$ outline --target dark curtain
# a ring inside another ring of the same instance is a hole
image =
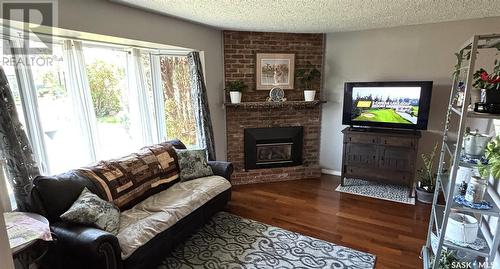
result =
[[[28,197],[32,186],[32,181],[35,176],[39,175],[39,170],[26,134],[20,122],[13,97],[4,71],[0,66],[0,159],[5,159],[7,162],[6,167],[7,173],[7,177],[14,190],[17,206],[19,210],[24,211],[29,209],[29,201]]]
[[[199,54],[198,52],[192,52],[188,54],[188,60],[190,68],[191,90],[195,116],[197,126],[198,136],[201,140],[202,145],[206,148],[209,161],[210,160],[215,160],[215,149],[213,129],[211,120],[206,86],[204,80],[203,72]]]

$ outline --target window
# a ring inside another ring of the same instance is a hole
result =
[[[128,89],[126,76],[127,66],[127,52],[123,50],[117,49],[97,47],[84,47],[83,51],[85,59],[86,68],[95,114],[97,121],[98,142],[97,159],[104,159],[121,156],[138,150],[141,146],[137,136],[132,130],[132,119],[129,108],[130,107]]]
[[[42,173],[55,174],[74,168],[87,165],[98,160],[113,158],[134,152],[151,141],[179,138],[189,147],[199,146],[192,102],[189,67],[187,57],[183,55],[159,55],[158,51],[148,50],[111,45],[54,39],[52,55],[40,55],[53,60],[43,65],[29,65],[17,70],[12,66],[4,66],[11,88],[22,124],[28,127],[27,133],[37,158],[43,168]]]
[[[167,139],[172,139],[177,138],[184,142],[189,147],[194,147],[199,145],[197,137],[196,126],[192,102],[190,78],[189,67],[187,56],[161,56],[160,60],[161,76],[163,89],[164,109],[165,113],[164,117],[166,122],[166,135]]]
[[[81,140],[83,135],[77,123],[77,118],[71,98],[66,88],[63,57],[62,45],[58,44],[53,44],[53,55],[45,55],[42,57],[49,57],[53,60],[48,64],[31,66],[38,107],[38,115],[43,133],[43,137],[47,157],[48,169],[49,173],[59,173],[75,167],[75,165],[86,165],[92,161],[88,152]]]

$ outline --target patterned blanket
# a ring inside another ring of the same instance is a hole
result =
[[[179,169],[176,154],[173,145],[164,143],[143,148],[140,152],[128,155],[121,158],[99,162],[93,166],[77,169],[76,172],[85,177],[93,181],[95,185],[99,187],[107,200],[114,203],[121,210],[128,209],[151,195],[166,189],[179,180]]]

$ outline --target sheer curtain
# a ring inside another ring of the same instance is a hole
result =
[[[191,81],[193,105],[197,127],[198,136],[202,147],[206,148],[209,161],[210,160],[215,160],[216,157],[214,139],[213,129],[210,115],[210,111],[208,101],[207,91],[204,79],[203,70],[199,54],[200,53],[195,51],[189,53],[187,57],[190,67],[190,77]]]
[[[82,42],[73,40],[65,40],[63,44],[63,54],[65,65],[65,73],[68,92],[71,98],[81,133],[82,142],[87,148],[87,163],[92,162],[97,160],[98,141],[97,130],[97,122],[95,114],[89,85],[85,65],[83,53]]]
[[[158,135],[155,134],[154,126],[152,122],[153,116],[148,100],[148,93],[146,89],[145,75],[142,63],[141,52],[138,48],[132,48],[127,57],[127,71],[130,106],[130,113],[132,118],[131,125],[132,123],[132,128],[136,133],[135,137],[141,137],[143,146],[152,144],[153,142],[157,141]]]
[[[27,133],[31,143],[35,158],[38,163],[40,171],[43,173],[47,173],[49,169],[48,157],[45,148],[45,144],[43,130],[40,120],[38,108],[38,104],[34,82],[32,71],[28,64],[16,64],[15,70],[18,82],[20,95],[21,95],[23,110],[25,113],[25,121]],[[28,63],[28,54],[22,40],[17,38],[15,38],[10,41],[11,46],[17,50],[11,50],[19,53],[13,53],[14,59],[18,62]]]

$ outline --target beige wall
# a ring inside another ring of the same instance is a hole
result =
[[[213,28],[145,11],[114,3],[107,0],[59,0],[59,20],[58,27],[66,29],[94,33],[170,45],[185,47],[203,51],[205,56],[205,74],[212,120],[214,126],[216,149],[218,159],[225,159],[226,153],[224,111],[222,105],[223,74],[222,37],[221,31]]]
[[[346,126],[341,125],[342,115],[343,84],[347,81],[417,80],[433,80],[434,84],[431,105],[428,132],[424,132],[421,142],[420,151],[429,151],[440,138],[431,131],[442,131],[444,118],[450,91],[451,75],[455,61],[454,53],[464,42],[474,34],[500,32],[500,17],[483,19],[391,28],[363,31],[327,34],[324,83],[323,97],[328,101],[323,107],[322,122],[320,163],[323,168],[340,171],[341,167],[342,142],[341,129]]]

